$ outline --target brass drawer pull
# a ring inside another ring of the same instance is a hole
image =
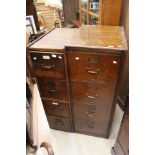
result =
[[[41,68],[44,69],[48,70],[53,69],[55,68],[55,64],[54,64],[50,66],[46,66],[42,64],[41,63]]]
[[[93,112],[89,113],[91,112],[86,112],[86,113],[88,117],[93,117],[97,115]],[[92,113],[92,114],[91,115],[91,113]]]
[[[59,103],[55,102],[52,102],[53,105],[59,106]]]
[[[97,116],[92,114],[87,114],[88,117],[92,117]]]
[[[86,94],[87,97],[91,99],[94,99],[98,97],[98,95],[93,96],[91,95]]]
[[[88,68],[86,68],[87,72],[91,74],[98,74],[100,71],[100,69],[98,69],[95,71]]]
[[[52,93],[56,93],[58,91],[55,89],[50,89],[49,92]]]

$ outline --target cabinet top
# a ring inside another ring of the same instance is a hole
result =
[[[49,49],[56,49],[61,50],[66,48],[64,47],[78,47],[97,48],[101,48],[106,49],[106,48],[110,49],[123,50],[127,50],[127,46],[125,36],[123,27],[119,26],[114,26],[96,25],[86,25],[79,28],[57,28],[53,30],[37,41],[31,45],[29,47],[30,50]]]

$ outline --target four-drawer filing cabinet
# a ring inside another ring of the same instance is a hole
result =
[[[67,28],[59,28],[55,29],[33,44],[29,47],[29,51],[33,69],[34,77],[36,78],[42,100],[49,124],[51,128],[56,129],[75,132],[97,136],[104,137],[108,137],[112,121],[115,108],[115,100],[122,71],[125,57],[125,52],[127,49],[123,28],[116,26],[83,26],[85,27],[71,29]]]
[[[66,131],[71,131],[71,126],[69,102],[68,90],[67,85],[65,68],[64,61],[64,53],[53,52],[47,53],[41,53],[35,52],[31,54],[31,57],[34,69],[34,73],[37,79],[37,81],[40,93],[45,111],[46,112],[48,121],[51,128],[58,129]]]

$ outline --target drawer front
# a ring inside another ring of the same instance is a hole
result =
[[[119,65],[120,63],[120,57],[115,55],[114,55],[94,54],[78,52],[71,52],[69,53],[70,69],[70,74],[71,80],[87,80],[104,81],[113,82],[117,81]]]
[[[57,80],[46,78],[38,78],[38,82],[40,90],[41,96],[43,98],[57,100],[68,102],[67,86],[66,81],[61,80]]]
[[[83,103],[73,103],[74,117],[74,119],[75,131],[83,133],[92,134],[100,135],[105,137],[107,132],[108,123],[110,118],[110,111],[111,107],[107,108],[102,105],[99,106],[99,105]]]
[[[56,116],[60,116],[69,117],[70,116],[69,113],[69,104],[64,103],[60,102],[56,102],[51,100],[43,100],[43,102],[44,108],[47,114],[55,115]]]
[[[67,131],[71,131],[71,127],[70,118],[66,118],[53,116],[51,115],[47,115],[47,117],[50,127],[54,129],[62,130]]]
[[[128,119],[124,117],[122,125],[119,133],[118,140],[122,147],[125,153],[128,154],[129,146],[129,123]]]
[[[115,90],[115,84],[104,84],[100,83],[82,82],[71,82],[71,86],[72,98],[73,102],[78,102],[91,103],[102,104],[111,105],[111,104],[113,101]]]
[[[58,53],[60,54],[48,54],[36,53],[32,53],[31,55],[32,63],[33,61],[34,72],[36,76],[44,77],[48,77],[61,79],[65,79],[65,75],[64,58],[64,54]]]

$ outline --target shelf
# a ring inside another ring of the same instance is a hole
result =
[[[87,13],[87,9],[83,8],[80,9],[85,12],[86,13]]]
[[[94,13],[90,11],[89,10],[89,15],[91,15],[97,18],[99,18],[99,15]]]

